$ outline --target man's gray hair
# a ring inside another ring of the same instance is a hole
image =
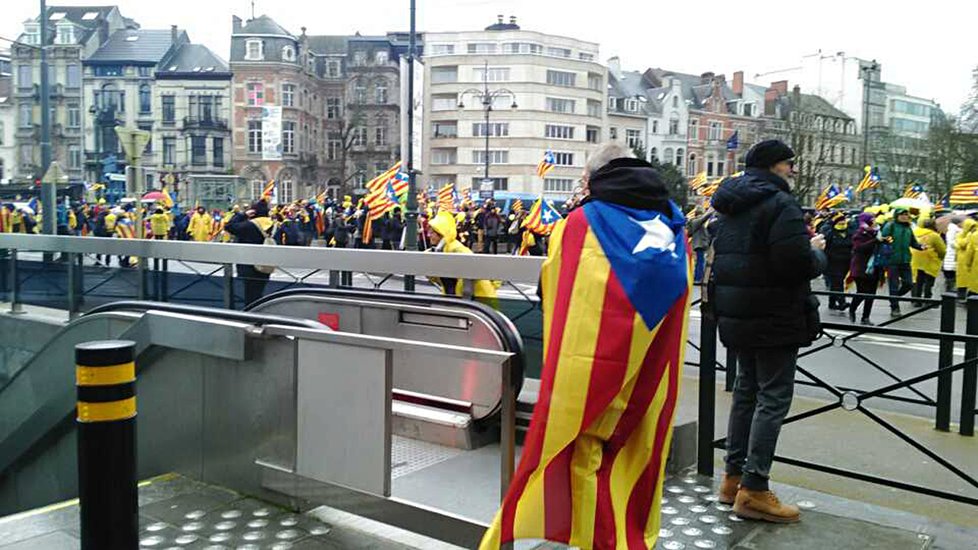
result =
[[[596,172],[612,161],[619,158],[636,158],[632,149],[617,142],[610,142],[601,146],[590,155],[585,166],[585,174],[590,175]]]

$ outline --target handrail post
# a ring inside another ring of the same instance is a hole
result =
[[[147,275],[146,258],[142,257],[139,257],[137,262],[138,290],[138,300],[146,300],[147,290]]]
[[[715,426],[716,384],[716,341],[717,331],[715,315],[707,304],[701,305],[699,398],[697,470],[700,475],[712,477],[714,473],[714,455],[713,446]]]
[[[415,275],[404,275],[404,290],[411,293],[415,292]]]
[[[733,390],[737,372],[738,364],[738,359],[735,351],[727,347],[726,352],[725,392],[732,392]]]
[[[976,391],[978,391],[978,365],[972,364],[963,369],[963,381],[961,402],[959,434],[966,436],[974,436],[976,401]],[[978,296],[972,296],[967,299],[967,310],[966,331],[969,336],[978,336]],[[965,345],[965,361],[973,361],[978,358],[978,342],[967,341]]]
[[[234,291],[233,268],[232,264],[224,264],[223,269],[223,300],[225,309],[234,309]]]
[[[337,270],[330,270],[328,274],[328,283],[331,288],[338,288],[340,285],[339,276],[340,278],[340,272]]]
[[[78,289],[76,281],[78,274],[78,267],[76,264],[76,258],[78,254],[70,252],[66,254],[67,258],[66,266],[67,268],[67,296],[69,319],[75,319],[78,315],[78,298],[77,293]]]
[[[935,429],[946,432],[950,431],[951,406],[953,378],[953,373],[943,373],[938,376],[937,383]],[[943,293],[941,299],[941,311],[940,330],[942,334],[950,334],[955,332],[956,294],[952,293]],[[953,366],[955,341],[951,338],[941,337],[939,344],[938,370]]]
[[[168,283],[168,259],[164,257],[161,261],[161,265],[162,271],[160,283],[160,296],[159,300],[162,302],[168,302],[169,298]]]
[[[513,475],[515,467],[515,425],[516,397],[513,390],[512,379],[513,361],[507,360],[502,366],[502,378],[500,444],[501,463],[500,482],[500,502],[504,499]]]
[[[75,348],[77,399],[77,449],[81,544],[82,550],[117,548],[138,548],[138,499],[136,459],[135,343],[130,341],[96,341],[79,344]]]
[[[25,313],[20,302],[20,288],[19,277],[17,269],[17,259],[18,253],[17,249],[10,249],[9,262],[9,269],[10,291],[9,297],[10,303],[10,309],[8,313],[13,315]]]

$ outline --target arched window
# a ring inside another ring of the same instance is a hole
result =
[[[268,178],[259,170],[252,170],[249,180],[250,181],[251,195],[252,200],[256,201],[261,198],[263,190],[268,182]]]
[[[381,79],[375,82],[374,93],[374,99],[376,104],[384,105],[388,103],[388,85],[386,80]]]
[[[664,162],[667,163],[672,163],[673,161],[673,154],[674,150],[671,148],[665,148],[664,151]]]
[[[144,84],[139,87],[139,99],[140,113],[151,113],[151,90],[149,84]]]
[[[690,176],[695,176],[698,168],[697,163],[697,159],[696,154],[692,153],[688,156],[687,173]]]
[[[672,100],[673,106],[673,108],[678,108],[679,104],[679,100],[678,96],[673,96],[673,102]]]
[[[286,204],[290,203],[294,200],[295,192],[295,175],[293,171],[289,170],[286,170],[280,173],[276,188],[277,198],[277,204]]]
[[[102,86],[101,91],[101,107],[104,109],[121,110],[120,93],[115,85],[111,83],[107,83]]]
[[[650,155],[650,159],[660,160],[658,157],[658,151],[656,147],[652,147],[650,150],[649,155]]]
[[[682,168],[684,156],[684,152],[683,148],[677,148],[676,153],[675,161],[677,168]]]
[[[294,47],[290,45],[287,45],[282,48],[282,59],[285,61],[295,61],[296,56]]]

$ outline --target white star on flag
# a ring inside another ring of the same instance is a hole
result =
[[[543,221],[548,224],[552,222],[553,220],[553,212],[548,209],[544,211],[543,217]]]
[[[632,255],[637,254],[651,248],[659,250],[669,250],[675,254],[675,235],[671,229],[658,217],[645,221],[641,221],[630,218],[628,219],[641,227],[645,233],[632,251]]]

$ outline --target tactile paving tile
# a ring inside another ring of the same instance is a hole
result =
[[[458,456],[465,451],[463,450],[393,435],[392,442],[392,480],[416,472]]]

